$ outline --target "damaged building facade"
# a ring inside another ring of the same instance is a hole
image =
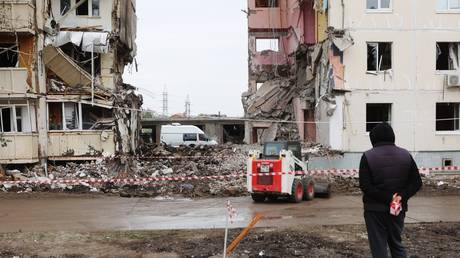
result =
[[[245,140],[252,143],[276,139],[299,139],[306,142],[314,142],[345,153],[341,159],[319,159],[309,163],[314,167],[352,168],[357,166],[362,152],[370,148],[369,132],[378,122],[385,121],[391,123],[396,132],[397,144],[412,151],[420,166],[441,166],[458,165],[460,161],[460,140],[459,115],[460,95],[459,48],[460,30],[458,26],[460,7],[457,1],[446,0],[412,1],[377,0],[265,0],[248,0],[249,62],[249,87],[242,97],[247,122]]]
[[[105,0],[0,0],[0,7],[0,143],[0,164],[20,164],[42,162],[49,160],[86,160],[116,154],[126,154],[133,153],[137,147],[139,134],[141,97],[136,94],[133,86],[123,83],[122,76],[126,65],[133,62],[136,52],[136,24],[135,1]]]

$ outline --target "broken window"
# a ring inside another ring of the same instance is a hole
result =
[[[459,113],[459,108],[460,104],[458,103],[436,103],[436,131],[458,131],[459,129],[459,122],[460,118]]]
[[[71,0],[60,0],[60,14],[63,15],[65,14],[70,10],[71,6]]]
[[[189,134],[185,133],[183,136],[183,141],[197,141],[197,134]]]
[[[92,0],[92,16],[100,16],[100,0]]]
[[[460,60],[459,58],[460,48],[460,44],[457,42],[437,42],[436,45],[436,70],[440,71],[453,70],[458,70],[459,68],[459,64]]]
[[[392,68],[392,43],[388,42],[368,42],[367,45],[367,71],[374,72],[389,70]]]
[[[437,6],[438,11],[460,11],[460,0],[438,0],[438,8]]]
[[[0,43],[0,67],[17,67],[18,63],[18,48],[16,44],[6,44]]]
[[[10,107],[0,107],[0,132],[13,132],[13,119],[12,108]]]
[[[79,129],[79,118],[78,107],[78,103],[66,102],[68,103],[64,103],[64,108],[65,128],[71,130],[75,130]]]
[[[48,104],[49,122],[49,130],[63,130],[62,115],[62,103],[50,103]]]
[[[82,68],[87,72],[90,74],[92,73],[91,68],[92,62],[91,56],[91,52],[87,52],[83,51],[78,47],[72,43],[68,43],[61,46],[60,49]],[[100,53],[94,53],[94,70],[95,74],[100,74],[101,70],[101,62]]]
[[[255,0],[256,9],[257,8],[270,8],[277,7],[279,6],[278,1],[279,0]]]
[[[268,51],[266,50],[278,52],[279,50],[279,38],[256,38],[256,50],[257,52]]]
[[[391,104],[385,103],[370,103],[366,104],[366,131],[369,132],[377,125],[383,122],[385,122],[391,124]]]
[[[367,0],[367,4],[366,8],[369,10],[381,10],[390,9],[391,7],[391,0]]]
[[[263,83],[261,82],[257,82],[256,85],[256,90],[257,90],[261,89],[259,88],[262,87]]]
[[[111,129],[113,125],[113,117],[110,109],[85,104],[81,104],[82,108],[82,130],[98,130]]]
[[[76,15],[79,16],[85,16],[89,15],[89,6],[88,4],[89,0],[80,0],[76,0],[76,4],[78,4],[82,1],[85,2],[78,6],[76,10]]]

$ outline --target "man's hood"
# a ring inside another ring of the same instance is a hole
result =
[[[393,130],[391,126],[387,123],[382,123],[380,124],[379,124],[371,130],[370,135],[370,140],[373,146],[375,146],[380,143],[395,143],[395,135]]]

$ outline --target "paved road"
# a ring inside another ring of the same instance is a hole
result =
[[[48,197],[29,199],[14,197],[1,198],[0,203],[0,217],[1,221],[0,232],[35,231],[70,231],[129,230],[216,228],[222,228],[225,224],[225,209],[226,199],[207,199],[193,200],[183,199],[169,200],[138,198],[129,199],[125,198],[103,196],[95,197]],[[249,197],[230,198],[234,206],[238,211],[238,219],[231,227],[240,227],[246,224],[256,212],[262,212],[266,217],[257,226],[274,226],[279,227],[309,224],[322,224],[326,225],[341,224],[356,224],[363,223],[362,214],[362,204],[359,196],[337,196],[330,199],[317,199],[313,201],[296,204],[280,202],[274,203],[254,204]],[[460,221],[460,196],[445,196],[443,197],[418,197],[411,199],[407,222],[421,222]]]

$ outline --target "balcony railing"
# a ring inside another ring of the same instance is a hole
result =
[[[112,154],[115,152],[114,133],[111,131],[101,131],[53,131],[48,133],[48,155],[50,160],[84,160],[97,158],[102,156],[102,154]]]
[[[11,95],[20,94],[24,94],[28,92],[29,88],[27,81],[27,68],[0,68],[0,95],[11,94]]]
[[[33,163],[38,162],[38,134],[34,133],[4,133],[0,135],[0,164],[18,164]]]
[[[32,0],[0,0],[0,32],[17,32],[34,33],[34,16],[35,8]]]

